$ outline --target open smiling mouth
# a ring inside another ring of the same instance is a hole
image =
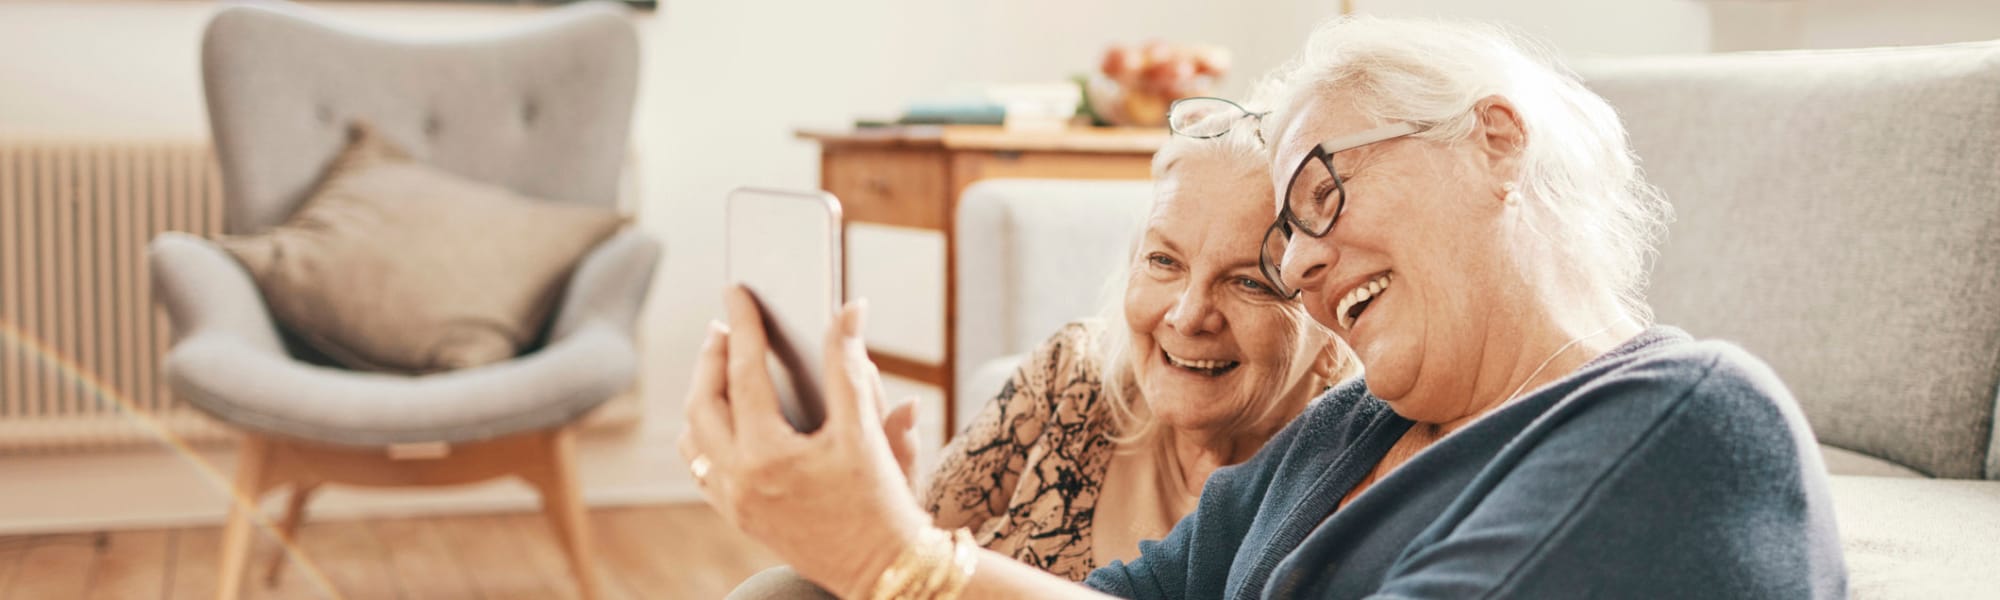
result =
[[[1160,354],[1166,362],[1172,366],[1185,371],[1210,377],[1218,377],[1230,372],[1240,365],[1240,361],[1202,360],[1195,360],[1181,359],[1161,350]]]
[[[1393,280],[1392,272],[1385,271],[1367,282],[1350,291],[1337,305],[1336,313],[1341,329],[1351,332],[1360,316],[1384,290],[1388,288]]]

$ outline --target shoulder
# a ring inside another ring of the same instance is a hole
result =
[[[1691,340],[1682,335],[1588,367],[1578,385],[1513,439],[1471,488],[1486,496],[1480,510],[1465,518],[1459,531],[1508,530],[1524,532],[1521,558],[1507,568],[1499,595],[1538,597],[1598,581],[1622,581],[1636,589],[1682,588],[1675,596],[1793,597],[1839,577],[1838,545],[1825,473],[1809,428],[1788,391],[1766,364],[1733,343]],[[1714,552],[1715,548],[1758,547],[1756,560]],[[1582,560],[1606,566],[1596,574],[1580,574],[1570,567]]]
[[[1089,371],[1093,373],[1101,369],[1102,344],[1099,339],[1103,333],[1105,325],[1101,320],[1085,319],[1067,323],[1061,327],[1032,352],[1029,362],[1026,366],[1046,371]]]
[[[1725,341],[1682,339],[1658,343],[1615,361],[1579,388],[1578,395],[1628,396],[1673,408],[1673,413],[1695,408],[1712,417],[1741,417],[1782,412],[1795,404],[1790,392],[1769,365],[1739,346]]]
[[[1054,420],[1070,421],[1094,416],[1101,410],[1104,374],[1104,354],[1100,340],[1105,324],[1093,319],[1075,321],[1062,326],[1033,351],[1020,366],[998,400],[1013,405],[1007,412],[1039,421]]]
[[[1777,469],[1791,473],[1815,456],[1810,429],[1790,392],[1768,365],[1738,345],[1722,341],[1681,338],[1652,345],[1603,366],[1551,410],[1551,437],[1594,438],[1608,446],[1626,448],[1622,453],[1634,460],[1663,460],[1679,468],[1703,464],[1740,469]]]

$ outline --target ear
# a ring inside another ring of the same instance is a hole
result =
[[[1528,134],[1515,108],[1507,98],[1499,95],[1491,95],[1476,103],[1473,110],[1478,120],[1478,127],[1474,134],[1474,142],[1485,160],[1490,171],[1509,182],[1517,177]]]

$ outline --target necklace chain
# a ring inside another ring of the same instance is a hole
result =
[[[1607,332],[1614,326],[1623,321],[1622,318],[1599,330],[1573,339],[1560,347],[1540,364],[1502,403],[1503,406],[1515,400],[1519,395],[1553,360],[1572,347],[1585,340]]]

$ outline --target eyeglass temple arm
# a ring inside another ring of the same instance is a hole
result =
[[[1319,146],[1322,153],[1329,156],[1335,153],[1421,132],[1423,128],[1408,122],[1398,122],[1343,136],[1322,142]]]

